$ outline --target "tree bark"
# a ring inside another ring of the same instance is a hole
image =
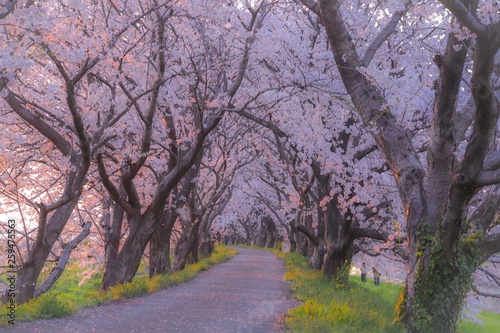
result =
[[[491,73],[494,67],[493,59],[500,46],[500,23],[484,25],[475,17],[477,1],[442,0],[443,4],[465,25],[477,35],[471,91],[475,101],[476,112],[472,134],[461,162],[454,165],[451,152],[453,143],[453,115],[456,111],[456,94],[461,78],[463,53],[449,50],[447,55],[435,59],[442,72],[436,86],[436,95],[427,174],[424,170],[413,147],[409,136],[399,124],[385,102],[383,94],[359,69],[363,64],[342,18],[341,2],[336,0],[319,0],[319,11],[314,1],[302,0],[305,4],[321,16],[340,75],[355,107],[383,153],[395,177],[406,215],[409,250],[409,263],[404,302],[405,321],[408,332],[453,332],[473,272],[478,263],[480,240],[486,235],[468,230],[466,213],[470,198],[483,186],[500,182],[498,175],[483,169],[486,154],[493,141],[494,129],[498,120],[498,101],[494,98],[491,82]],[[443,163],[439,163],[439,154],[443,154]]]
[[[143,215],[139,213],[129,219],[130,233],[114,260],[110,260],[104,273],[101,285],[101,290],[106,290],[116,285],[131,282],[136,273],[141,261],[143,253],[155,230],[157,221],[149,208]]]
[[[23,266],[19,269],[16,283],[16,287],[18,291],[18,302],[23,303],[28,301],[34,297],[36,284],[39,276],[50,253],[53,245],[59,236],[66,224],[73,210],[77,203],[78,199],[74,199],[56,210],[49,220],[45,228],[45,231],[41,240],[36,242],[32,248],[28,258]]]
[[[124,210],[118,204],[113,202],[112,206],[113,208],[112,216],[110,221],[110,225],[105,225],[105,271],[109,269],[108,265],[113,262],[119,253],[119,249],[121,237],[123,221],[124,217]],[[124,192],[123,187],[120,189],[122,193]]]
[[[58,259],[57,265],[53,269],[51,273],[47,279],[35,290],[34,295],[35,298],[39,296],[49,290],[59,278],[62,274],[70,258],[71,253],[76,247],[80,243],[87,237],[90,232],[91,222],[87,222],[83,227],[83,229],[80,234],[69,242],[63,249],[61,254]]]
[[[170,256],[170,240],[172,232],[177,216],[176,212],[172,210],[169,210],[163,214],[161,222],[157,227],[150,242],[149,253],[149,277],[151,278],[156,275],[160,274],[164,274],[170,271],[171,267]]]
[[[326,253],[324,258],[324,262],[322,270],[328,278],[335,279],[338,283],[348,285],[349,269],[353,253],[353,242],[354,240],[350,220],[340,210],[337,204],[338,200],[337,195],[327,204],[325,213],[326,223],[326,235],[325,239],[326,247]]]
[[[185,226],[183,230],[182,234],[176,246],[175,253],[172,263],[171,272],[176,272],[184,269],[188,259],[188,256],[192,253],[195,246],[195,240],[197,237],[198,227],[201,221],[198,216],[191,224]]]
[[[314,252],[310,259],[310,264],[313,269],[322,270],[326,252],[326,243],[325,239],[326,231],[326,223],[328,218],[327,211],[327,207],[321,207],[320,201],[326,196],[329,195],[330,189],[330,175],[322,175],[321,170],[316,163],[312,163],[312,168],[317,180],[317,201],[317,210],[318,218],[317,231],[314,244]]]

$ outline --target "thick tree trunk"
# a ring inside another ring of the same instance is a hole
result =
[[[182,270],[185,266],[187,262],[188,257],[193,251],[193,250],[197,236],[198,227],[200,222],[199,218],[196,218],[192,223],[192,224],[184,227],[182,234],[176,246],[175,252],[171,268],[171,272],[176,272]]]
[[[135,275],[140,264],[144,251],[154,232],[156,226],[154,217],[150,210],[147,210],[142,216],[139,211],[136,216],[129,218],[130,233],[117,256],[109,262],[105,270],[101,286],[101,290],[106,290],[116,285],[131,282]]]
[[[322,270],[329,279],[336,279],[340,284],[348,285],[349,270],[352,257],[354,252],[353,247],[354,238],[351,229],[351,219],[347,218],[346,213],[341,212],[338,206],[338,198],[335,196],[322,208],[318,202],[318,228],[316,239],[316,246],[315,251],[311,257],[311,263],[312,267]],[[330,180],[330,175],[323,175],[317,163],[313,163],[312,167],[318,182],[318,200],[322,201],[324,197],[329,196],[331,191]]]
[[[351,262],[352,257],[354,253],[353,242],[343,241],[341,244],[337,243],[332,243],[328,245],[324,259],[324,262],[322,270],[329,279],[333,279],[339,284],[348,285],[349,274],[349,270]]]
[[[111,268],[107,267],[115,260],[119,252],[120,241],[124,216],[124,212],[122,208],[117,204],[113,202],[113,215],[111,221],[111,225],[105,225],[105,271]]]
[[[326,214],[326,210],[323,210],[318,203],[317,209],[318,213],[318,223],[317,228],[316,241],[314,244],[314,251],[310,259],[310,263],[312,268],[318,270],[322,270],[324,263],[324,258],[326,253],[325,230]],[[321,190],[317,198],[323,198]],[[318,188],[320,188],[321,180],[318,179]]]
[[[191,248],[191,255],[189,263],[195,263],[199,261],[199,250],[200,244],[199,231],[200,227],[198,224],[198,226],[194,231]]]
[[[292,252],[297,252],[306,257],[308,256],[309,250],[309,240],[307,236],[300,232],[299,232],[297,228],[300,224],[303,219],[303,207],[300,207],[295,219],[291,221],[291,232],[293,233],[293,237],[295,241],[293,245],[295,251]]]
[[[211,226],[211,222],[209,218],[205,217],[202,225],[200,225],[198,235],[198,253],[202,258],[206,258],[210,256],[213,252],[216,240],[212,236],[210,230]]]
[[[400,305],[400,310],[405,312],[405,321],[407,325],[407,333],[433,332],[454,333],[468,292],[472,285],[472,275],[479,265],[479,251],[469,244],[461,242],[459,252],[451,251],[443,247],[442,241],[436,240],[418,260],[419,269],[416,270],[413,277],[415,281],[414,288],[410,289],[406,287],[404,298],[405,303]]]
[[[202,258],[206,258],[210,256],[212,253],[214,249],[215,243],[211,239],[207,239],[205,238],[203,242],[201,244],[199,248],[199,253]]]
[[[266,216],[262,218],[261,223],[261,228],[258,243],[258,247],[272,248],[275,246],[277,235],[276,225],[275,224],[271,217],[267,216]]]
[[[32,248],[27,259],[24,264],[19,270],[16,282],[16,286],[18,293],[17,300],[20,304],[28,301],[34,297],[36,284],[42,270],[55,242],[64,228],[72,212],[78,201],[77,197],[56,210],[47,223],[42,239],[38,239]]]
[[[293,228],[288,235],[290,244],[290,251],[293,252],[297,252],[297,246],[296,237],[296,233],[292,232]]]
[[[156,275],[160,274],[164,274],[170,271],[171,267],[170,256],[170,240],[172,232],[177,216],[176,211],[168,211],[163,214],[161,223],[157,227],[150,241],[149,254],[150,258],[149,267],[149,277],[151,278]]]
[[[328,278],[337,280],[338,283],[346,285],[348,284],[349,272],[352,256],[354,254],[353,247],[353,237],[351,229],[351,223],[339,209],[337,203],[337,198],[336,196],[327,204],[326,215],[326,253],[324,258],[324,262],[322,270]]]
[[[264,219],[261,219],[259,237],[257,242],[257,246],[261,247],[265,247],[266,241],[266,227]]]
[[[322,240],[318,240],[318,244],[314,247],[314,251],[310,259],[310,264],[313,269],[318,270],[322,270],[322,268],[324,264],[324,260],[326,252],[326,244],[323,238]]]

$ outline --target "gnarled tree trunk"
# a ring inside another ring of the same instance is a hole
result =
[[[173,227],[177,218],[177,213],[173,210],[167,210],[162,216],[160,224],[157,227],[150,241],[149,254],[149,277],[151,278],[156,275],[160,274],[164,274],[170,271],[171,267],[170,256],[170,241]]]
[[[174,256],[171,269],[171,272],[176,272],[184,269],[188,259],[188,256],[192,253],[195,246],[195,241],[197,237],[198,233],[198,228],[201,221],[198,216],[193,222],[185,226],[183,230],[180,238],[177,243]],[[196,250],[197,252],[197,245]]]
[[[77,197],[56,210],[46,224],[44,232],[39,232],[39,237],[32,248],[27,259],[24,264],[19,270],[16,282],[17,293],[17,300],[20,304],[26,302],[34,297],[36,284],[42,270],[55,242],[64,228],[72,212],[78,201]],[[44,226],[38,226],[41,228]]]
[[[455,163],[455,143],[465,138],[455,138],[454,125],[459,89],[467,47],[457,51],[453,46],[464,43],[450,35],[444,56],[439,55],[434,59],[440,70],[440,75],[435,85],[436,95],[429,141],[427,169],[423,168],[412,144],[410,137],[391,112],[380,89],[360,69],[364,64],[347,29],[342,15],[341,2],[336,0],[301,0],[304,4],[320,16],[329,40],[337,67],[347,90],[366,127],[370,131],[384,155],[395,177],[405,211],[409,250],[409,263],[404,302],[401,308],[408,332],[455,332],[458,315],[474,270],[487,254],[499,249],[500,243],[496,238],[487,240],[487,229],[480,226],[470,227],[466,214],[470,199],[483,187],[499,183],[498,170],[498,157],[490,156],[493,162],[487,163],[488,150],[492,147],[495,128],[498,121],[498,103],[491,84],[491,74],[494,67],[494,57],[500,46],[500,23],[485,25],[476,18],[477,1],[440,0],[458,19],[477,36],[471,90],[475,106],[474,126],[461,162]],[[380,35],[382,41],[389,35],[395,26],[388,26]]]
[[[129,217],[129,222],[130,232],[120,251],[115,258],[108,263],[102,279],[101,290],[105,290],[116,285],[131,282],[137,271],[145,249],[155,230],[156,224],[156,220],[152,212],[148,209],[142,216],[139,211],[135,216]]]

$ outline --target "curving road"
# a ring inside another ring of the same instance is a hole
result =
[[[287,283],[283,281],[284,267],[283,262],[270,252],[238,248],[239,254],[229,261],[215,266],[207,271],[201,273],[194,279],[178,286],[166,289],[144,297],[130,299],[83,310],[73,316],[60,319],[42,320],[30,323],[16,323],[15,327],[1,327],[0,332],[53,333],[73,333],[104,332],[108,333],[141,332],[224,333],[268,333],[280,331],[279,317],[297,303],[290,297]]]

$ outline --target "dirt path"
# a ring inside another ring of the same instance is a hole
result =
[[[17,323],[15,327],[0,328],[1,332],[85,333],[92,332],[120,333],[127,332],[174,332],[199,333],[203,332],[268,333],[278,331],[278,316],[297,304],[290,298],[287,284],[283,279],[284,269],[283,262],[270,252],[238,248],[239,254],[229,261],[215,266],[189,282],[143,297],[125,300],[115,303],[82,310],[74,316],[60,319],[42,320],[30,323]]]

